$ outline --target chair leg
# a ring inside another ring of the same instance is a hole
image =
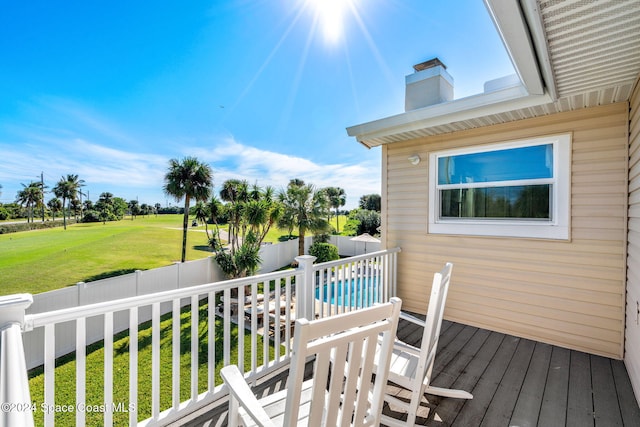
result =
[[[241,425],[238,412],[239,410],[239,403],[231,394],[229,397],[228,421],[228,426],[237,426]]]
[[[437,387],[429,386],[425,389],[425,393],[444,397],[448,397],[464,399],[472,399],[473,395],[470,393],[463,390],[449,389]]]

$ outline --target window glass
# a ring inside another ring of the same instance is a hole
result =
[[[530,186],[511,186],[480,188],[450,189],[441,191],[441,218],[462,218],[485,219],[515,218],[536,220],[551,220],[550,203],[551,185],[532,185]]]
[[[553,144],[531,146],[442,157],[438,158],[438,185],[465,183],[520,180],[528,179],[551,178],[553,174]]]

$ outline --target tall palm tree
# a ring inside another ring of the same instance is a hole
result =
[[[84,180],[79,179],[78,175],[72,174],[67,174],[66,178],[63,176],[53,189],[55,196],[62,199],[63,211],[63,226],[66,231],[66,211],[71,212],[71,201],[77,198],[80,189],[84,184]],[[65,211],[65,204],[67,209]]]
[[[42,201],[42,192],[39,182],[31,182],[29,185],[21,184],[24,188],[18,192],[16,202],[26,207],[27,209],[27,222],[33,222],[33,213],[34,207],[39,206]]]
[[[279,197],[284,206],[284,211],[279,222],[284,227],[297,227],[298,231],[298,256],[304,255],[304,243],[305,235],[309,232],[316,233],[328,231],[329,225],[326,219],[329,208],[329,204],[325,192],[316,190],[312,184],[305,184],[301,179],[292,179],[288,185],[286,190],[280,192]]]
[[[339,232],[338,209],[346,204],[346,194],[343,188],[337,187],[327,187],[325,190],[327,196],[329,200],[330,207],[335,209],[336,223],[336,231]]]
[[[242,219],[243,205],[249,201],[249,183],[245,180],[229,179],[224,182],[220,191],[220,196],[223,201],[227,202],[228,210],[228,229],[229,243],[231,248],[231,252],[234,253],[240,248],[239,236],[244,233]]]
[[[210,166],[199,161],[194,157],[187,157],[180,161],[172,158],[169,162],[169,168],[164,179],[165,183],[163,187],[165,194],[173,197],[178,201],[184,198],[183,236],[181,261],[184,262],[186,257],[186,248],[189,213],[189,208],[191,200],[202,201],[206,200],[210,197],[212,189],[213,172]]]

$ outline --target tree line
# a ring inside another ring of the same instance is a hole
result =
[[[51,190],[47,191],[48,187],[41,181],[33,181],[27,185],[21,183],[22,189],[17,192],[15,203],[0,205],[0,220],[27,218],[27,222],[34,222],[36,217],[41,216],[43,223],[48,216],[55,221],[57,217],[63,219],[63,227],[66,229],[68,219],[73,216],[76,221],[89,222],[103,222],[123,219],[127,213],[131,215],[132,219],[139,215],[157,214],[161,209],[160,202],[153,205],[139,204],[137,200],[127,201],[108,192],[103,192],[95,203],[88,199],[86,194],[82,192],[85,182],[75,174],[68,174],[60,179]],[[45,193],[50,193],[54,196],[45,202]]]

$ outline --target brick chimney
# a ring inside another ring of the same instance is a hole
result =
[[[409,111],[453,100],[453,78],[446,71],[446,66],[437,58],[435,58],[413,66],[415,73],[406,76],[405,107],[405,111]]]

